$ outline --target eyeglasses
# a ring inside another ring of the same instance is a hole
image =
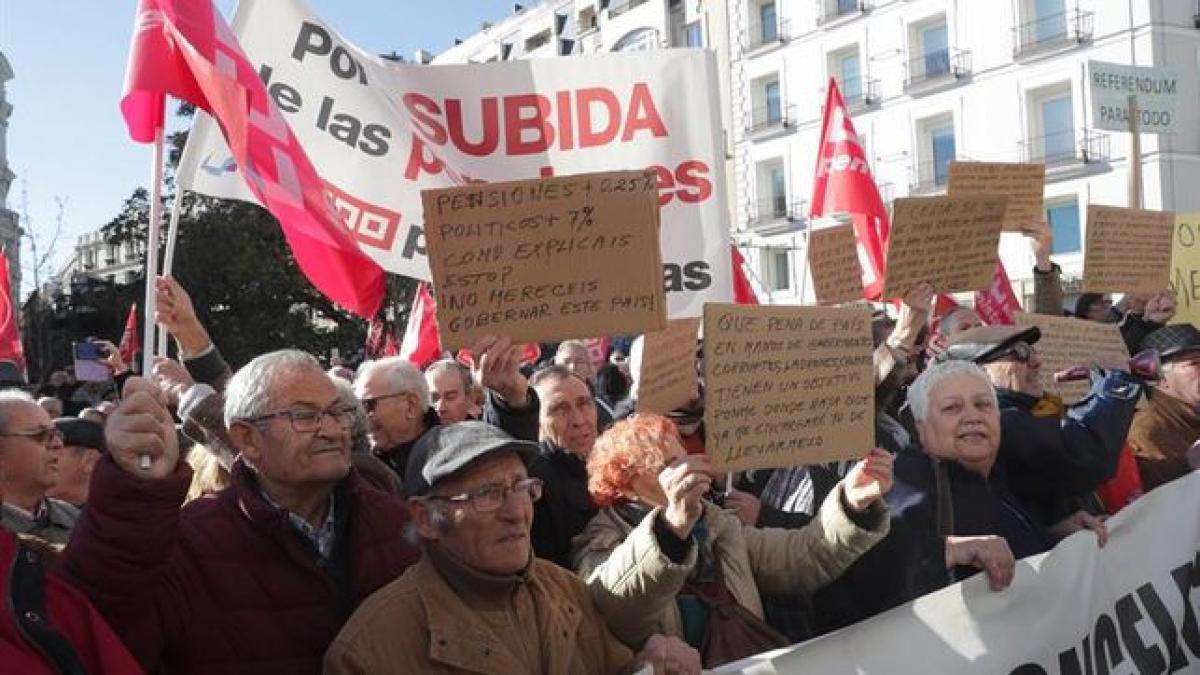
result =
[[[410,395],[412,392],[400,392],[396,393],[388,394],[378,396],[359,399],[364,409],[368,413],[373,412],[380,402],[387,399]]]
[[[988,363],[1005,360],[1011,360],[1023,363],[1027,363],[1033,358],[1035,351],[1033,347],[1024,342],[1018,342],[1010,348],[994,355],[986,361]]]
[[[35,431],[25,432],[13,432],[0,434],[0,436],[9,437],[23,437],[28,438],[42,444],[48,444],[55,440],[63,440],[63,433],[55,427],[45,427]]]
[[[324,416],[331,416],[342,429],[348,429],[353,427],[356,406],[343,405],[324,410],[319,410],[311,408],[298,408],[279,411],[245,419],[246,422],[253,423],[281,417],[289,418],[292,427],[296,432],[307,433],[316,432],[321,428]]]
[[[452,496],[429,496],[429,500],[439,500],[468,505],[478,513],[486,513],[493,512],[501,508],[507,500],[509,494],[524,495],[529,497],[531,503],[539,500],[543,491],[543,483],[541,479],[531,477],[519,480],[510,485],[492,484],[483,487],[475,491]]]

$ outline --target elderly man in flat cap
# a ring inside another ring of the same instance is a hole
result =
[[[1116,371],[1097,372],[1089,394],[1069,408],[1058,396],[1045,392],[1041,360],[1035,345],[1042,335],[1038,327],[982,326],[954,335],[941,359],[971,361],[983,367],[996,389],[1001,415],[1001,440],[997,462],[1009,487],[1030,509],[1041,526],[1060,537],[1084,527],[1094,528],[1098,523],[1088,515],[1104,513],[1102,506],[1092,493],[1098,486],[1116,474],[1119,458],[1141,389],[1140,381],[1127,373]]]
[[[1147,491],[1188,473],[1194,468],[1188,461],[1188,452],[1200,439],[1200,330],[1190,324],[1178,324],[1162,328],[1148,335],[1142,343],[1142,348],[1156,350],[1162,359],[1161,378],[1147,394],[1148,405],[1135,415],[1128,439],[1138,466],[1143,488]]]
[[[655,665],[655,672],[699,673],[699,655],[679,639],[652,635],[637,656],[612,636],[591,600],[583,581],[567,570],[533,555],[530,534],[534,503],[542,494],[542,481],[529,476],[527,464],[538,450],[534,443],[515,440],[497,428],[481,422],[469,421],[431,428],[416,445],[404,484],[425,552],[419,563],[362,603],[325,654],[326,675],[406,673],[458,673],[575,675],[632,672],[644,665]]]
[[[92,421],[75,417],[61,417],[54,420],[53,424],[62,436],[63,447],[59,455],[58,464],[58,477],[56,483],[47,493],[49,497],[61,500],[80,508],[86,504],[91,476],[97,463],[102,455],[107,452],[103,426]]]

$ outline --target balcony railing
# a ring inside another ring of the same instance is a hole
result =
[[[647,0],[618,0],[609,6],[609,18],[615,18],[649,1]]]
[[[949,167],[949,161],[938,162],[934,161],[926,161],[913,166],[910,172],[909,189],[909,195],[925,194],[938,192],[946,189],[948,181]]]
[[[752,111],[749,125],[747,129],[748,133],[755,134],[777,129],[786,129],[794,126],[796,122],[794,105],[778,105],[757,108]]]
[[[1046,50],[1089,42],[1093,36],[1094,13],[1089,11],[1078,11],[1053,14],[1014,27],[1014,58]]]
[[[870,0],[816,0],[817,6],[817,24],[821,25],[841,18],[866,13],[870,8]]]
[[[781,44],[785,43],[791,39],[790,28],[790,21],[784,20],[773,25],[769,24],[760,26],[749,39],[746,47],[747,51],[756,50],[768,45]]]
[[[856,82],[845,82],[839,78],[835,78],[844,101],[847,107],[851,112],[860,111],[878,104],[881,99],[879,92],[880,88],[880,83],[879,79],[863,80]]]
[[[773,229],[779,227],[796,227],[796,224],[804,222],[806,218],[807,202],[803,200],[788,201],[786,197],[776,197],[752,205],[747,224],[750,229]]]
[[[928,83],[943,80],[962,78],[971,71],[972,63],[971,52],[965,50],[951,49],[940,49],[909,59],[907,66],[907,74],[904,86],[906,90]]]
[[[1045,163],[1048,167],[1079,163],[1085,164],[1108,161],[1110,157],[1110,135],[1084,128],[1078,131],[1071,130],[1030,138],[1021,142],[1021,162]]]

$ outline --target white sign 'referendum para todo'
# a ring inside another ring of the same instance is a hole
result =
[[[1129,96],[1136,96],[1138,105],[1138,130],[1144,133],[1167,133],[1175,131],[1178,118],[1176,111],[1179,97],[1178,73],[1167,68],[1131,66],[1091,60],[1088,65],[1088,77],[1093,126],[1098,129],[1113,131],[1129,131]]]

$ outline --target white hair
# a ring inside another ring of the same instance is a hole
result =
[[[470,392],[473,388],[475,384],[471,369],[454,359],[447,358],[437,361],[431,364],[426,368],[425,373],[427,377],[427,382],[443,372],[451,372],[457,375],[461,380],[464,392]]]
[[[318,360],[310,354],[296,349],[284,349],[260,355],[238,370],[229,381],[225,391],[224,415],[226,426],[231,427],[235,421],[249,419],[269,412],[272,405],[273,389],[282,375],[309,370],[325,374]]]
[[[361,395],[361,391],[366,381],[379,373],[390,383],[393,391],[386,393],[411,393],[417,396],[423,409],[431,407],[429,388],[424,375],[420,369],[403,357],[395,356],[364,363],[358,370],[355,379],[355,391]]]
[[[9,389],[0,390],[0,433],[9,433],[8,427],[11,408],[15,407],[15,403],[24,403],[38,405],[36,400],[27,392],[20,389],[11,388]]]
[[[986,385],[992,399],[994,407],[998,407],[995,390],[991,381],[985,370],[971,361],[957,360],[950,360],[940,363],[933,364],[920,374],[908,389],[907,400],[915,422],[923,422],[927,417],[930,405],[930,394],[936,385],[949,378],[962,375],[974,377]]]

